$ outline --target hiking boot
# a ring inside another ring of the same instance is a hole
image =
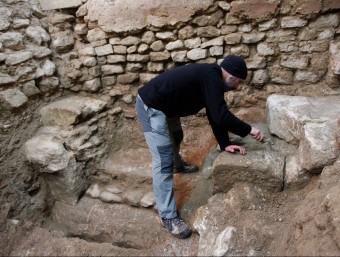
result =
[[[184,239],[190,237],[191,233],[192,235],[192,230],[180,219],[176,217],[177,218],[167,219],[161,218],[161,222],[163,226],[164,227],[174,236],[178,238]]]
[[[182,166],[176,167],[174,168],[174,172],[172,173],[189,173],[198,171],[198,167],[196,165],[192,164],[191,164],[184,162]]]

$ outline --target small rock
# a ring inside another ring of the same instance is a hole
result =
[[[155,199],[154,194],[153,192],[149,192],[145,194],[142,198],[140,203],[141,205],[142,206],[146,208],[150,207],[154,205],[155,205]]]
[[[107,191],[114,194],[119,194],[123,192],[120,190],[120,189],[113,185],[110,185],[106,187],[106,191]]]
[[[106,191],[105,191],[100,194],[99,199],[103,201],[104,202],[109,202],[120,203],[122,202],[122,198],[110,192]]]
[[[98,184],[92,184],[88,189],[86,192],[87,195],[89,195],[94,198],[98,198],[99,197],[101,192],[100,191]]]

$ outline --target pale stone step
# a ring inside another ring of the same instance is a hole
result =
[[[195,253],[197,245],[198,236],[194,234],[187,240],[180,240],[171,236],[166,229],[162,227],[158,219],[158,213],[142,208],[136,208],[128,206],[124,204],[112,204],[104,203],[96,199],[84,197],[80,201],[77,206],[70,206],[60,202],[56,202],[52,214],[52,218],[53,226],[64,232],[66,236],[83,238],[89,241],[104,242],[110,243],[116,246],[121,246],[125,248],[139,249],[141,250],[162,247],[168,250],[175,251],[180,255],[191,255]],[[167,256],[175,253],[168,252]]]

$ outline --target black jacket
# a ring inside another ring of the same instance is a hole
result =
[[[182,117],[195,114],[205,107],[207,115],[214,134],[222,150],[230,144],[228,135],[228,131],[240,136],[244,137],[250,133],[251,129],[250,125],[242,121],[235,116],[228,110],[227,105],[224,99],[224,83],[222,79],[222,72],[220,67],[216,64],[190,64],[178,67],[160,74],[138,90],[139,95],[147,106],[162,111],[168,117]]]

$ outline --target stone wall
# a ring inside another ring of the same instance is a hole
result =
[[[264,104],[267,94],[284,91],[294,94],[328,94],[330,90],[338,91],[340,70],[339,63],[339,37],[340,3],[336,1],[302,0],[293,2],[289,1],[267,1],[263,0],[251,1],[201,1],[191,5],[186,1],[181,1],[175,6],[172,2],[152,1],[148,4],[116,1],[62,1],[56,6],[50,1],[40,1],[42,7],[47,10],[56,8],[60,11],[41,11],[39,3],[33,1],[7,0],[1,2],[0,39],[0,66],[1,105],[6,109],[15,109],[26,103],[29,98],[37,94],[49,95],[62,92],[64,94],[83,91],[101,96],[116,106],[122,105],[125,109],[133,105],[137,87],[143,84],[159,73],[178,65],[195,62],[220,62],[223,57],[229,54],[241,55],[245,58],[251,71],[247,81],[248,87],[244,92],[231,95],[230,105],[237,107],[248,107],[256,105],[258,100]]]

